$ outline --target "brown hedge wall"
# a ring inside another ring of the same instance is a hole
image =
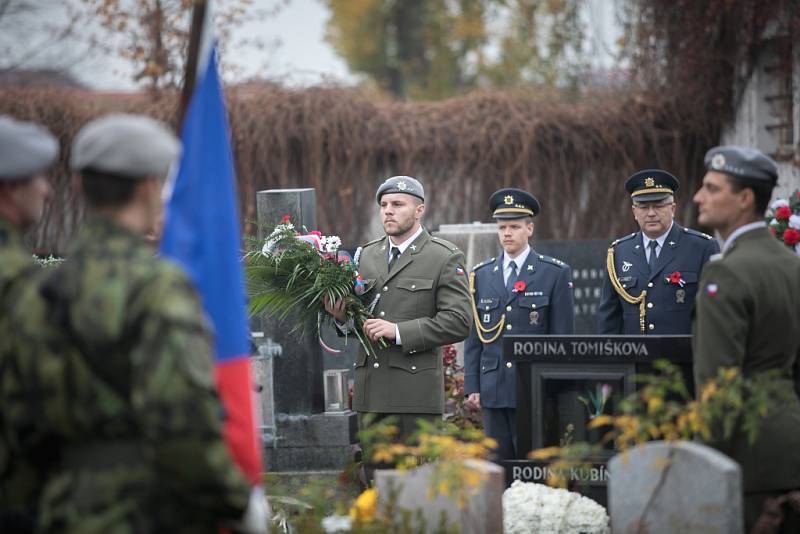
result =
[[[678,196],[680,220],[691,222],[693,212],[690,199],[702,175],[702,155],[718,138],[719,125],[703,120],[703,102],[673,95],[624,92],[591,95],[573,103],[554,95],[479,93],[434,103],[404,103],[373,98],[355,89],[324,87],[295,90],[266,85],[227,88],[243,221],[255,219],[255,192],[267,188],[316,187],[320,230],[341,235],[346,245],[363,241],[375,233],[374,191],[379,183],[391,174],[411,174],[424,182],[428,196],[427,226],[489,219],[486,199],[498,187],[515,186],[532,191],[544,205],[536,226],[539,238],[609,238],[634,229],[628,201],[622,186],[626,177],[639,168],[660,167],[675,173],[683,182]],[[0,93],[0,112],[46,124],[67,148],[78,128],[91,118],[112,111],[141,112],[174,123],[176,97],[168,94],[153,102],[142,95],[112,95],[70,90],[3,89]],[[61,253],[76,229],[82,210],[66,166],[69,149],[65,148],[53,176],[56,194],[32,239],[36,249]]]

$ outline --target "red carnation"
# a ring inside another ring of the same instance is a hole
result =
[[[675,271],[669,275],[669,282],[672,284],[679,284],[681,280],[681,274],[679,271]]]
[[[290,219],[290,215],[287,214],[282,217],[282,222],[288,222]]]
[[[800,233],[797,229],[791,228],[787,228],[783,233],[783,237],[784,243],[790,246],[793,246],[799,242],[800,242]]]
[[[526,286],[525,282],[521,280],[518,281],[514,283],[513,290],[513,291],[517,292],[521,292],[525,290]]]
[[[788,220],[792,214],[791,209],[787,206],[779,206],[775,211],[775,218],[779,220]]]

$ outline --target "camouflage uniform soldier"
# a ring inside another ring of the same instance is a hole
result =
[[[36,267],[33,263],[31,253],[23,247],[21,232],[38,223],[42,216],[45,202],[50,193],[50,187],[44,173],[59,153],[57,140],[42,127],[26,122],[20,122],[5,116],[0,116],[0,384],[18,380],[14,369],[10,367],[9,346],[12,334],[6,319],[14,300],[14,294],[31,276]],[[34,450],[22,451],[17,445],[16,432],[8,424],[6,403],[1,403],[0,408],[0,532],[27,532],[33,530],[34,510],[41,476],[36,467],[46,462]]]
[[[171,263],[156,258],[143,238],[159,220],[161,184],[180,148],[177,139],[158,122],[139,116],[113,115],[90,122],[76,135],[71,154],[71,167],[79,173],[88,208],[84,228],[60,268],[43,277],[38,286],[24,293],[13,318],[24,344],[37,357],[27,376],[26,386],[41,395],[42,420],[58,441],[62,467],[51,475],[42,494],[40,525],[46,532],[216,532],[221,523],[250,533],[266,530],[266,502],[260,490],[252,490],[233,460],[221,434],[221,407],[213,381],[211,335],[198,296],[184,273]]]

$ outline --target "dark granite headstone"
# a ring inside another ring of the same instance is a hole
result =
[[[273,359],[273,394],[276,414],[319,413],[324,411],[323,367],[320,347],[314,335],[302,337],[290,332],[295,325],[291,316],[282,322],[270,317],[261,317],[261,331],[284,349]],[[279,224],[284,215],[289,215],[292,223],[300,230],[304,226],[309,230],[316,230],[315,193],[313,189],[262,190],[257,193],[257,205],[258,221],[260,225],[270,226]],[[315,326],[307,328],[309,332],[315,332]]]
[[[353,411],[325,412],[323,365],[323,352],[316,334],[316,324],[307,325],[305,337],[291,331],[296,323],[291,316],[282,322],[269,316],[253,319],[251,324],[257,356],[256,377],[260,380],[261,400],[259,405],[262,418],[262,431],[265,437],[265,460],[269,471],[294,471],[314,469],[340,470],[353,460],[352,446],[355,442],[356,417]],[[260,225],[270,227],[280,223],[284,215],[288,215],[298,231],[316,230],[315,194],[313,189],[265,190],[257,193],[258,220]]]
[[[600,443],[608,428],[587,429],[587,424],[596,416],[615,413],[620,400],[636,390],[635,375],[651,372],[653,361],[661,359],[668,360],[677,365],[687,374],[691,374],[691,336],[523,336],[504,337],[504,351],[517,367],[517,444],[518,460],[504,463],[509,484],[516,479],[536,483],[547,476],[545,463],[524,459],[531,450],[574,442]],[[577,473],[569,481],[573,489],[602,503],[606,503],[605,488],[608,477],[604,465],[615,452],[610,442],[599,455],[591,459],[593,469]]]

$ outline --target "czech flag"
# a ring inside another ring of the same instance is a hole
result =
[[[245,475],[255,484],[260,484],[262,469],[260,438],[256,431],[253,382],[251,376],[246,304],[241,263],[241,240],[235,177],[225,105],[217,65],[215,46],[211,44],[200,58],[197,82],[182,128],[183,152],[167,206],[166,220],[161,245],[161,255],[174,259],[186,270],[201,295],[205,310],[212,322],[215,332],[216,375],[219,392],[226,414],[224,433],[235,459]]]

